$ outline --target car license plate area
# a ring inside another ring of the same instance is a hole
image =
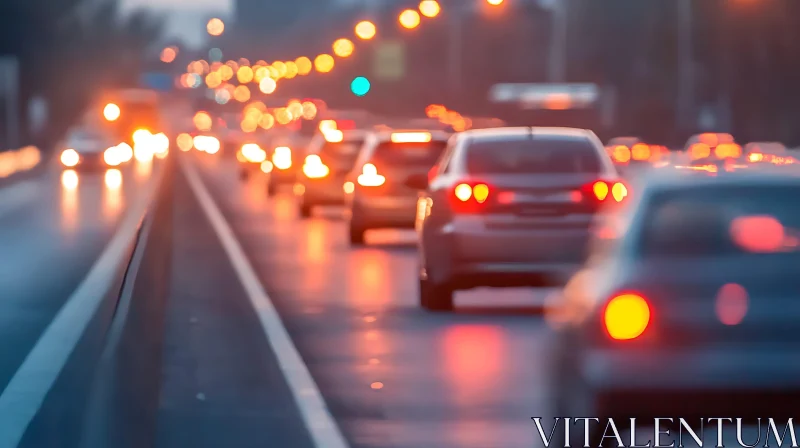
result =
[[[522,207],[517,207],[516,214],[520,216],[527,217],[544,217],[561,216],[565,214],[564,210],[560,210],[557,208],[552,207],[534,206],[520,206]]]

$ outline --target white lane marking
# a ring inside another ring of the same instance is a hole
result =
[[[181,165],[190,186],[225,250],[254,309],[300,410],[306,426],[316,447],[321,448],[345,448],[349,447],[325,402],[321,393],[282,322],[271,300],[264,290],[252,266],[228,223],[201,180],[194,165],[181,158]]]
[[[19,183],[13,184],[7,187],[0,189],[0,217],[25,204],[33,200],[39,190],[40,184],[34,181],[25,181]]]
[[[160,182],[162,176],[160,172],[149,184],[120,224],[118,229],[83,281],[67,300],[19,367],[0,397],[0,448],[15,448],[20,443],[28,426],[38,412],[46,396],[52,387],[112,284],[117,270],[137,232],[139,223]]]

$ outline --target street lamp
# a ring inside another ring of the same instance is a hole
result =
[[[207,32],[212,36],[219,36],[223,34],[225,26],[223,21],[218,18],[213,18],[208,21],[207,26]]]
[[[354,46],[353,42],[346,38],[342,38],[334,41],[332,48],[335,55],[344,58],[348,57],[352,55],[354,51]]]
[[[335,62],[332,56],[327,54],[321,54],[315,58],[314,62],[314,66],[317,71],[321,73],[327,73],[331,71],[334,67]]]
[[[419,5],[419,10],[422,15],[429,18],[433,18],[439,15],[441,8],[437,0],[422,0]]]
[[[407,29],[412,29],[417,27],[420,23],[421,19],[419,14],[416,10],[407,9],[401,13],[398,20],[403,27]]]
[[[355,27],[355,32],[356,36],[363,40],[369,40],[375,37],[377,32],[375,24],[369,21],[364,20],[358,23]]]

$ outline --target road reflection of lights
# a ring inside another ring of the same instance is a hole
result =
[[[68,231],[72,231],[77,228],[78,206],[78,193],[77,189],[79,184],[78,174],[73,170],[67,170],[62,173],[61,179],[62,191],[60,204],[61,210],[61,218],[62,228]]]
[[[378,390],[383,389],[384,385],[382,382],[374,382],[369,386],[374,390]]]
[[[278,197],[275,210],[276,212],[276,216],[280,219],[290,219],[295,216],[296,206],[293,200],[287,197]]]
[[[485,325],[456,325],[448,328],[442,340],[443,361],[448,383],[455,389],[457,399],[466,405],[477,405],[493,396],[495,387],[503,383],[502,374],[506,360],[507,336],[502,328]]]
[[[380,364],[380,360],[377,358],[373,358],[369,359],[369,364],[372,365],[376,365]]]
[[[135,173],[136,177],[140,179],[148,177],[152,171],[152,160],[142,161],[138,161],[135,165]]]
[[[306,233],[306,251],[309,262],[314,263],[324,262],[327,252],[325,242],[326,238],[325,233],[325,228],[329,227],[326,222],[318,221],[312,221]]]
[[[61,180],[62,186],[67,190],[73,190],[77,189],[79,182],[79,178],[77,172],[74,170],[66,170],[62,173]]]
[[[364,317],[364,321],[368,323],[373,323],[378,319],[374,316],[369,315],[371,316],[366,316]]]
[[[361,251],[354,259],[348,272],[348,282],[351,286],[353,293],[348,296],[357,304],[371,305],[386,304],[393,300],[392,296],[395,285],[393,281],[395,277],[390,264],[390,255],[378,250]]]
[[[105,172],[104,180],[106,188],[104,189],[103,196],[103,206],[102,208],[105,219],[110,220],[116,219],[120,212],[123,206],[123,199],[121,189],[123,180],[121,171],[117,169],[110,169]]]
[[[119,189],[122,184],[122,173],[117,169],[110,169],[106,171],[104,179],[106,187],[109,189]]]

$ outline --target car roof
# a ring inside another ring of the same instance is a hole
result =
[[[361,129],[355,130],[348,130],[342,131],[343,139],[344,141],[351,140],[355,140],[362,139],[366,138],[370,131]]]
[[[447,132],[439,130],[423,129],[392,129],[390,130],[385,130],[373,131],[372,134],[379,142],[386,142],[391,141],[392,134],[401,133],[430,133],[433,141],[445,141],[450,138],[451,134]]]
[[[644,188],[650,191],[677,191],[715,186],[731,187],[744,186],[800,186],[800,168],[779,167],[777,168],[760,168],[727,172],[720,172],[718,176],[698,175],[689,175],[689,173],[681,173],[673,171],[663,172],[659,170],[648,175],[648,180],[643,184]]]
[[[488,140],[501,139],[505,137],[525,137],[523,136],[558,138],[572,139],[581,138],[587,138],[594,135],[591,131],[584,129],[564,127],[499,127],[497,128],[475,129],[462,132],[461,134],[465,137],[478,140]]]

